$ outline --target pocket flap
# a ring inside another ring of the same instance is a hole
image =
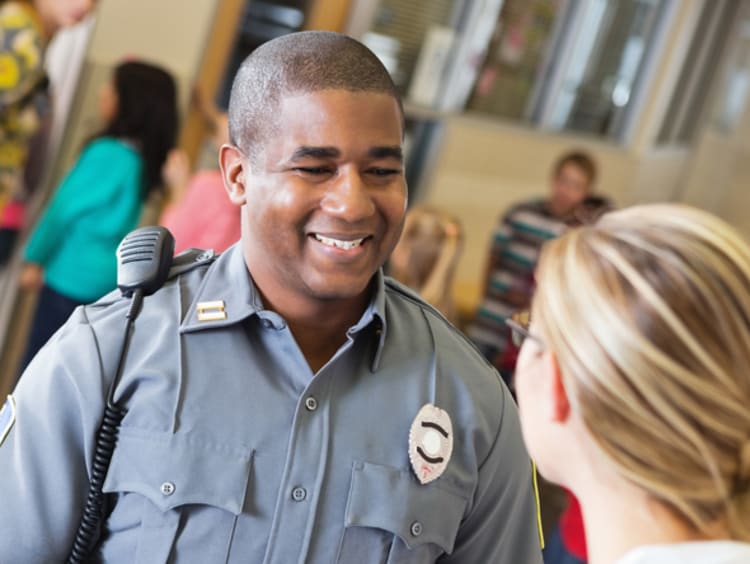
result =
[[[222,508],[236,515],[242,512],[251,468],[252,450],[244,448],[225,445],[202,444],[183,435],[121,428],[103,489],[105,493],[120,492],[134,492],[146,497],[164,512],[185,504],[201,504]]]
[[[456,536],[467,502],[464,497],[443,487],[437,481],[422,486],[409,471],[371,463],[355,462],[345,518],[347,527],[357,526],[378,528],[397,534],[409,548],[426,543],[434,543],[449,555],[453,550]]]

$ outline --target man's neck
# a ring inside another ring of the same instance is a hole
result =
[[[328,323],[322,324],[290,323],[289,328],[314,375],[332,358],[347,339],[346,332],[352,324],[332,324]]]
[[[348,329],[358,322],[372,297],[369,289],[360,296],[344,300],[281,300],[277,303],[271,302],[261,291],[264,307],[278,313],[286,322],[313,373],[317,373],[333,356],[340,347],[346,342]]]

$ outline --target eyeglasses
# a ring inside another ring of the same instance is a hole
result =
[[[525,339],[529,338],[535,341],[544,349],[544,343],[541,339],[530,333],[529,328],[531,320],[531,314],[529,310],[522,310],[512,314],[510,318],[506,318],[505,322],[511,330],[511,338],[514,345],[519,348],[522,346]]]

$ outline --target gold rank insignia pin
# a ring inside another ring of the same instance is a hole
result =
[[[225,302],[222,300],[214,300],[216,301],[199,302],[197,305],[197,319],[200,321],[217,321],[226,319],[227,315],[225,309]]]
[[[411,426],[409,436],[409,458],[414,472],[420,483],[426,484],[440,477],[446,468],[452,454],[453,438],[452,422],[447,412],[431,404],[425,404],[419,411]]]

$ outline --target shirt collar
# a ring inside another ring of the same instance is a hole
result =
[[[262,302],[248,272],[243,256],[241,242],[238,242],[221,255],[209,268],[181,325],[181,332],[189,332],[228,326],[239,322],[257,313],[262,310]]]
[[[264,311],[262,301],[249,273],[243,256],[241,242],[238,242],[221,255],[209,268],[181,325],[180,332],[191,332],[229,326]],[[348,330],[347,335],[350,339],[369,327],[373,328],[377,344],[371,367],[372,372],[378,371],[380,359],[386,336],[385,297],[385,284],[383,272],[379,270],[373,280],[374,291],[372,299],[359,321]]]
[[[377,341],[375,352],[371,364],[371,371],[376,372],[379,368],[382,351],[385,342],[387,325],[385,314],[386,307],[385,306],[386,300],[384,275],[380,269],[374,277],[373,286],[374,291],[372,299],[359,321],[348,330],[347,336],[351,338],[356,334],[365,329],[372,327],[374,337]]]

